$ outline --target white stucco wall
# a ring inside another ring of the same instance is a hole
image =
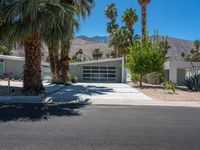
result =
[[[182,69],[191,68],[191,66],[190,62],[188,62],[180,60],[176,61],[178,60],[173,60],[165,62],[164,66],[165,70],[169,70],[169,80],[173,81],[173,82],[177,83],[177,69]],[[195,67],[200,67],[200,62],[195,62],[193,63]]]

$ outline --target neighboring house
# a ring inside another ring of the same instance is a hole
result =
[[[25,58],[24,57],[10,56],[4,55],[0,55],[0,75],[3,75],[4,73],[9,74],[11,73],[13,78],[18,79],[23,79],[23,68],[25,60]],[[49,63],[43,62],[42,63],[41,69],[42,71],[42,79],[48,79],[50,75]]]
[[[169,81],[169,80],[174,82],[178,85],[182,86],[183,84],[184,79],[188,78],[188,77],[192,76],[192,67],[190,62],[187,62],[183,59],[177,58],[175,59],[171,59],[166,62],[165,62],[164,66],[165,72],[165,80]],[[200,72],[200,62],[194,62],[195,69],[199,74]]]
[[[115,59],[109,59],[93,61],[80,62],[76,63],[72,63],[69,65],[70,69],[70,75],[74,75],[77,76],[79,82],[93,82],[118,83],[125,82],[126,76],[124,65],[124,59],[122,58],[117,58]],[[25,61],[23,57],[10,56],[0,55],[0,74],[7,73],[12,73],[13,77],[14,78],[19,79],[23,79],[23,71],[24,61]],[[42,63],[41,69],[42,71],[42,79],[50,79],[50,67],[49,63],[43,62]]]

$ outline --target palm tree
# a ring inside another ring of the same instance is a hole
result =
[[[150,0],[138,0],[138,2],[141,8],[142,12],[142,39],[144,39],[146,35],[146,9],[147,5],[152,1]]]
[[[61,54],[60,63],[61,69],[60,67],[61,76],[61,80],[64,85],[67,82],[68,78],[67,73],[68,75],[69,67],[69,52],[71,44],[71,40],[73,39],[74,28],[78,27],[77,26],[77,24],[75,24],[72,22],[71,21],[70,26],[68,29],[69,32],[68,33],[66,39],[62,40],[61,43]],[[94,4],[94,0],[61,0],[61,4],[66,5],[68,5],[75,9],[74,16],[75,17],[77,16],[78,18],[82,17],[84,18],[89,15],[90,15],[91,11],[92,8]],[[67,19],[69,19],[68,17]]]
[[[23,45],[25,52],[24,78],[23,83],[24,81],[24,89],[27,94],[36,95],[40,94],[44,90],[41,77],[41,41],[43,36],[43,32],[50,26],[56,26],[58,19],[64,20],[63,16],[67,13],[65,8],[59,4],[57,0],[36,0],[32,1],[28,0],[24,0],[22,1],[17,1],[8,5],[3,6],[0,16],[3,16],[4,23],[2,24],[1,28],[3,28],[5,32],[5,36],[6,34],[12,42],[19,42]]]
[[[107,5],[105,11],[104,12],[106,17],[110,19],[111,21],[107,23],[107,32],[109,33],[113,32],[111,31],[118,28],[118,24],[116,24],[116,17],[118,16],[118,12],[116,8],[114,3],[110,3],[112,4]]]
[[[200,45],[200,41],[199,40],[195,40],[193,43],[193,46],[197,49],[195,50],[199,51]]]
[[[102,51],[98,48],[97,48],[93,50],[93,59],[96,60],[100,59],[103,55]]]
[[[126,26],[129,30],[129,31],[131,34],[131,44],[133,44],[133,38],[134,40],[133,35],[134,37],[133,25],[138,21],[138,17],[136,13],[136,10],[131,8],[127,9],[124,13],[122,17],[122,21],[126,24]]]
[[[109,43],[110,48],[111,46],[115,46],[115,47],[117,50],[117,57],[119,57],[123,55],[126,55],[128,52],[128,48],[127,48],[129,45],[131,41],[131,37],[130,32],[126,29],[128,28],[122,27],[121,28],[114,30],[113,31],[110,36]]]

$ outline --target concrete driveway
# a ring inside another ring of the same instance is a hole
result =
[[[66,102],[79,101],[83,101],[87,100],[93,104],[100,104],[105,105],[103,104],[118,105],[131,105],[137,103],[152,101],[152,99],[137,90],[133,88],[132,88],[126,84],[116,83],[78,83],[71,85],[66,88],[62,89],[59,91],[51,95],[53,98],[55,102]]]

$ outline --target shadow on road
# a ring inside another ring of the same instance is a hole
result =
[[[48,121],[49,118],[54,117],[72,117],[81,115],[79,111],[79,109],[80,109],[90,104],[87,100],[81,102],[72,104],[28,104],[20,103],[22,104],[1,103],[0,106],[0,123],[3,122],[14,121],[27,122],[31,122],[44,120]]]

